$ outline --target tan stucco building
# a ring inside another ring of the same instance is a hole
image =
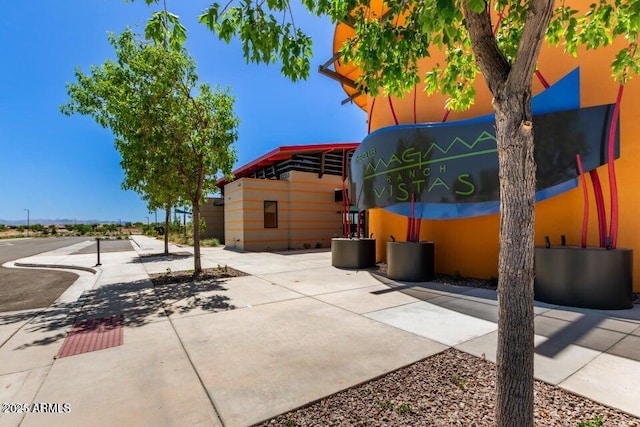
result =
[[[223,199],[219,197],[206,198],[206,202],[200,206],[200,216],[204,219],[206,226],[201,235],[202,238],[216,238],[222,243],[224,243],[224,210]]]
[[[212,211],[222,203],[224,211],[224,241],[227,248],[254,251],[330,247],[331,238],[343,235],[345,219],[350,224],[355,223],[355,213],[347,219],[343,216],[343,183],[353,150],[357,147],[358,143],[345,143],[279,147],[233,172],[236,180],[229,182],[222,180],[217,184],[223,194],[222,201],[209,201]]]

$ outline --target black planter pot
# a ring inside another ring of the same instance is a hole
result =
[[[550,248],[540,247],[535,247],[535,283],[534,288],[536,300],[554,304],[595,309],[627,309],[633,307],[633,286],[632,281],[633,251],[629,249],[619,249],[607,250],[603,248],[587,248],[564,246]]]
[[[386,246],[387,262],[387,275],[389,279],[401,281],[420,282],[433,280],[434,276],[434,242],[387,242]]]
[[[368,268],[374,266],[376,261],[375,239],[361,239],[333,238],[331,242],[332,262],[332,266],[339,268],[348,268],[357,269]]]

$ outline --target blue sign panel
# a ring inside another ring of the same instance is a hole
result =
[[[498,162],[494,119],[493,114],[474,119],[447,123],[403,125],[387,127],[370,134],[359,146],[351,159],[351,177],[355,201],[359,209],[382,207],[399,214],[410,216],[412,196],[415,201],[415,215],[420,218],[462,218],[499,212]],[[576,70],[533,100],[534,117],[535,157],[537,164],[537,200],[542,200],[574,188],[577,184],[576,154],[580,154],[586,172],[605,163],[606,143],[614,105],[608,105],[578,109],[579,98],[572,89],[580,87]],[[619,138],[616,134],[616,158],[619,152]],[[555,104],[556,112],[550,112]]]

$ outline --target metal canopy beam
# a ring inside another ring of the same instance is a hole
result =
[[[355,89],[359,89],[359,88],[355,81],[343,76],[336,72],[322,66],[318,66],[318,71],[319,73],[339,82],[351,88]]]

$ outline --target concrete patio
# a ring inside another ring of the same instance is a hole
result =
[[[432,283],[396,283],[366,272],[331,268],[330,251],[306,251],[283,253],[241,253],[219,248],[202,248],[202,262],[205,269],[228,265],[249,275],[222,280],[217,289],[188,294],[168,291],[161,301],[148,275],[193,268],[193,257],[149,257],[162,251],[162,241],[135,235],[132,241],[133,251],[103,253],[96,274],[79,270],[80,278],[48,309],[0,313],[0,401],[69,403],[69,413],[0,414],[0,426],[161,425],[241,426],[250,425],[438,353],[449,346],[494,361],[497,331],[496,291]],[[640,307],[619,311],[600,311],[536,304],[536,336],[535,377],[640,417]],[[124,314],[124,343],[119,346],[56,359],[67,334],[77,320],[106,316],[117,313]],[[95,267],[96,255],[81,253],[87,242],[25,259],[20,262]],[[171,252],[188,252],[192,249],[172,246]]]

